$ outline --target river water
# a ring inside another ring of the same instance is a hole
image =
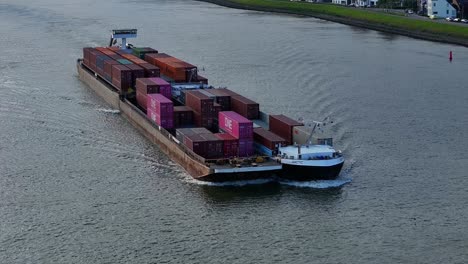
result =
[[[468,256],[468,160],[466,156],[468,120],[468,91],[465,78],[468,67],[467,48],[390,35],[309,18],[230,9],[188,0],[79,1],[35,0],[0,0],[0,38],[2,45],[0,56],[0,263],[466,263]],[[307,123],[329,117],[335,122],[326,129],[347,159],[339,181],[349,182],[339,188],[327,188],[337,183],[255,183],[221,186],[197,183],[77,79],[75,62],[84,46],[106,45],[110,28],[138,27],[140,36],[133,44],[153,47],[198,65],[213,85],[229,87],[259,102],[263,110],[303,119]],[[448,52],[453,50],[454,60],[449,63]]]

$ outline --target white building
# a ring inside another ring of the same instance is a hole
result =
[[[451,17],[453,18],[457,16],[457,10],[446,0],[427,0],[427,15],[429,16],[433,16],[436,18],[440,18]]]

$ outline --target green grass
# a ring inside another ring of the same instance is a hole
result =
[[[337,5],[327,4],[319,4],[303,2],[291,2],[287,0],[226,0],[229,2],[240,4],[246,7],[262,7],[272,9],[279,9],[302,15],[312,15],[323,14],[338,17],[362,21],[370,23],[374,23],[411,31],[426,32],[440,35],[451,36],[461,38],[468,38],[468,27],[454,25],[414,19],[410,19],[403,16],[394,15],[369,11],[364,9],[346,7]]]

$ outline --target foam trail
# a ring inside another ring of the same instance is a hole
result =
[[[98,111],[108,113],[115,114],[119,114],[120,112],[120,110],[111,109],[97,108],[99,109],[95,109]]]
[[[301,181],[280,181],[281,184],[297,187],[303,188],[324,189],[335,188],[339,188],[345,185],[346,184],[351,182],[351,179],[345,178],[344,179],[328,180],[306,181],[305,182]]]
[[[191,178],[187,178],[186,181],[193,184],[204,185],[208,186],[223,187],[231,187],[229,186],[236,187],[240,187],[248,185],[259,185],[268,183],[276,181],[273,179],[266,179],[248,180],[242,181],[222,182],[211,182],[201,181]]]

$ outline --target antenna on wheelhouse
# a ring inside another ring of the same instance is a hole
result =
[[[116,43],[117,38],[118,39],[121,39],[121,42],[120,49],[124,50],[127,49],[127,38],[136,38],[137,36],[137,29],[115,29],[111,31],[111,35],[109,47]]]

